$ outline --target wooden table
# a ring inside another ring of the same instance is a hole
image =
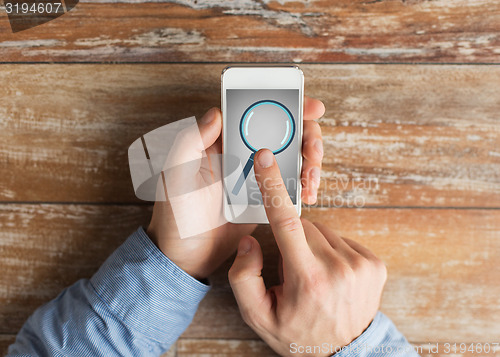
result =
[[[106,257],[139,225],[147,225],[152,206],[135,198],[128,172],[127,148],[138,136],[167,123],[193,115],[200,117],[206,109],[219,104],[220,73],[225,64],[239,62],[297,62],[305,72],[307,94],[325,101],[327,112],[321,122],[326,146],[319,206],[304,209],[304,216],[322,222],[369,247],[387,263],[389,274],[381,308],[426,356],[444,356],[443,343],[500,343],[500,65],[500,2],[492,0],[382,1],[228,1],[188,0],[145,2],[86,0],[60,18],[31,29],[12,34],[5,13],[0,24],[0,129],[0,352],[5,352],[20,327],[34,309],[80,278],[89,278]],[[229,262],[213,277],[213,289],[202,303],[192,325],[167,355],[171,356],[261,356],[274,355],[242,321],[225,276]],[[276,248],[268,229],[260,227],[257,234],[265,249],[265,275],[269,282],[276,281]],[[439,353],[430,352],[429,345],[441,343]],[[352,204],[355,196],[364,203],[360,209]],[[454,356],[494,356],[469,352]]]

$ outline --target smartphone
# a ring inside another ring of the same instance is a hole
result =
[[[221,104],[223,121],[222,148],[223,155],[222,164],[224,195],[224,215],[227,221],[234,223],[268,223],[260,191],[254,174],[253,163],[254,153],[263,148],[267,148],[274,153],[290,198],[300,216],[301,210],[301,183],[300,178],[302,162],[303,100],[304,75],[298,66],[229,66],[224,69],[221,76]]]

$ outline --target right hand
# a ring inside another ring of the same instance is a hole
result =
[[[319,346],[320,352],[311,355],[330,355],[335,352],[335,347],[344,347],[363,333],[376,315],[387,274],[385,264],[369,250],[353,240],[340,237],[323,225],[299,218],[286,190],[275,158],[269,150],[261,150],[255,156],[255,173],[262,194],[267,216],[282,257],[282,284],[266,290],[262,276],[263,258],[261,249],[255,237],[245,236],[240,240],[237,256],[229,272],[229,280],[244,321],[272,348],[281,355],[302,355],[291,351],[292,342],[297,346]],[[326,346],[328,350],[320,349]]]

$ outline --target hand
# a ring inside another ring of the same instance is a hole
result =
[[[171,201],[157,201],[154,207],[152,219],[147,231],[148,235],[164,254],[187,273],[198,279],[206,278],[235,251],[241,236],[252,233],[256,226],[252,224],[234,224],[222,221],[222,202],[223,194],[220,168],[220,164],[202,159],[204,150],[207,157],[217,157],[221,152],[221,142],[220,137],[222,125],[221,114],[219,108],[211,108],[197,124],[201,139],[195,140],[188,134],[175,143],[169,155],[175,153],[173,160],[179,162],[198,162],[199,166],[185,165],[182,174],[175,177],[167,177],[167,180],[180,180],[185,187],[189,186],[190,195],[183,195],[187,198],[182,202],[175,202],[183,213],[174,217]],[[304,106],[303,144],[302,197],[305,203],[311,204],[315,203],[319,184],[321,163],[323,152],[320,126],[314,120],[319,119],[325,112],[324,104],[318,100],[305,97]],[[198,224],[202,219],[207,226],[216,227],[192,238],[180,239],[179,231],[189,225]],[[206,190],[197,190],[200,188],[209,188]]]
[[[282,257],[282,284],[266,290],[262,276],[263,258],[259,243],[251,236],[243,237],[239,243],[237,256],[229,272],[229,280],[244,321],[272,348],[281,355],[292,355],[291,346],[319,346],[316,355],[330,355],[335,352],[335,348],[348,345],[367,328],[375,316],[379,306],[382,290],[386,280],[386,268],[382,261],[366,248],[352,240],[340,237],[323,225],[299,219],[286,190],[274,157],[269,150],[261,150],[256,154],[254,167],[270,224]],[[295,357],[301,353],[292,353]]]

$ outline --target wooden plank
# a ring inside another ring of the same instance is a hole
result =
[[[97,1],[82,1],[65,15],[38,27],[12,34],[6,14],[0,25],[0,45],[3,61],[43,61],[47,62],[74,61],[98,62],[102,61],[206,62],[384,62],[423,62],[458,63],[465,62],[498,63],[500,54],[500,5],[496,0],[468,1],[357,1],[341,0],[333,2],[327,0],[317,1],[298,0],[294,1],[202,1],[180,0],[148,3],[127,0],[114,2]]]
[[[180,339],[178,343],[178,357],[188,356],[191,357],[201,357],[216,356],[220,357],[229,356],[240,356],[244,357],[257,356],[278,356],[261,340],[221,340],[199,339]],[[490,349],[490,353],[478,352],[470,352],[460,353],[460,348],[458,347],[458,353],[445,352],[453,349],[453,344],[446,346],[443,344],[426,344],[412,344],[413,348],[419,353],[421,357],[445,357],[443,356],[464,357],[481,356],[485,357],[492,356],[499,356],[500,352]],[[471,345],[467,343],[467,348]],[[456,343],[459,347],[460,343]]]
[[[500,249],[500,210],[444,209],[313,209],[304,211],[304,217],[324,222],[344,235],[354,238],[369,247],[386,262],[390,274],[383,298],[382,310],[393,319],[398,327],[411,341],[438,342],[458,341],[497,342],[500,321],[491,317],[500,314],[500,271],[496,258]],[[118,246],[135,227],[146,222],[150,212],[150,207],[99,205],[58,205],[2,204],[0,208],[0,253],[3,258],[0,279],[0,333],[15,333],[35,308],[58,294],[61,289],[79,279],[90,276],[112,250]],[[255,335],[242,321],[227,280],[228,261],[212,278],[213,289],[202,302],[193,322],[183,336],[187,338],[204,338],[255,339]],[[268,284],[276,284],[277,249],[267,227],[262,225],[255,234],[263,246],[265,261],[264,275]]]
[[[497,153],[500,146],[500,117],[494,108],[500,105],[500,97],[495,85],[486,78],[492,74],[485,68],[447,67],[402,66],[398,68],[391,66],[344,66],[335,68],[327,66],[313,72],[311,90],[317,98],[326,98],[327,114],[321,121],[325,141],[324,178],[323,187],[320,191],[320,203],[330,206],[339,202],[344,205],[356,206],[356,198],[360,198],[360,204],[396,206],[455,206],[498,207],[500,202],[500,159]]]
[[[170,122],[195,115],[199,118],[209,107],[221,102],[213,93],[214,78],[220,74],[221,66],[214,67],[210,76],[202,75],[204,69],[190,66],[148,66],[141,68],[133,66],[47,66],[3,66],[0,76],[2,83],[11,83],[0,90],[8,97],[9,104],[0,109],[0,122],[2,126],[0,145],[0,171],[5,172],[6,180],[0,183],[1,200],[30,201],[65,201],[136,202],[129,173],[127,154],[128,146],[143,134]],[[18,87],[19,80],[25,83]]]
[[[304,65],[307,94],[323,99],[328,111],[321,121],[325,143],[325,154],[320,202],[324,206],[353,206],[500,207],[500,97],[497,86],[500,81],[500,66]],[[37,65],[2,65],[0,69],[0,79],[5,85],[0,88],[3,104],[0,109],[0,171],[5,174],[0,182],[0,201],[136,202],[129,176],[127,156],[128,146],[141,135],[172,121],[195,115],[199,118],[210,106],[219,106],[220,65]]]

